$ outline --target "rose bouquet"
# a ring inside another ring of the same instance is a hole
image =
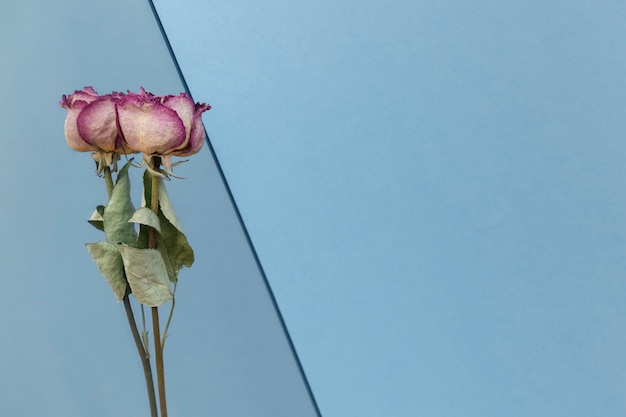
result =
[[[172,156],[187,157],[199,152],[205,140],[205,132],[201,117],[202,113],[210,109],[209,105],[196,103],[185,93],[175,96],[157,96],[145,91],[99,95],[91,86],[67,96],[63,96],[60,105],[67,110],[65,125],[65,137],[69,146],[79,152],[90,152],[95,161],[97,174],[104,176],[109,198],[107,205],[98,205],[89,220],[92,225],[104,233],[104,241],[86,244],[88,251],[118,300],[123,302],[135,344],[142,362],[152,417],[158,416],[150,356],[148,332],[145,327],[144,305],[151,308],[155,359],[161,417],[167,417],[163,360],[163,348],[175,303],[175,293],[179,272],[183,266],[190,267],[194,261],[194,255],[175,213],[163,182],[175,176],[172,168],[179,163],[172,161]],[[131,167],[144,167],[142,203],[140,209],[135,209],[130,196],[130,179],[128,171]],[[132,294],[141,305],[144,327],[140,335],[129,298]],[[171,308],[162,336],[158,308],[171,300]],[[135,164],[128,154],[142,153],[141,163]],[[118,172],[118,163],[123,155],[129,160]],[[115,184],[112,173],[116,173]]]

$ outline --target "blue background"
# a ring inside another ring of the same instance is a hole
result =
[[[625,199],[626,50],[626,4],[609,1],[403,1],[231,2],[159,0],[155,3],[195,99],[214,106],[203,119],[324,417],[431,416],[626,416]],[[81,244],[96,239],[82,222],[105,194],[92,172],[88,157],[66,150],[62,135],[63,111],[55,107],[61,95],[93,82],[101,93],[143,86],[161,95],[180,88],[171,69],[165,80],[154,71],[170,65],[156,29],[117,39],[114,34],[150,12],[141,2],[118,15],[128,18],[93,30],[92,8],[68,1],[37,13],[22,5],[0,5],[0,35],[12,61],[26,63],[47,34],[65,30],[72,43],[50,47],[50,54],[65,54],[75,72],[56,74],[54,67],[25,65],[0,83],[5,99],[2,107],[4,163],[0,258],[7,269],[2,309],[0,407],[19,415],[136,415],[144,412],[140,371],[120,312],[111,320],[115,305]],[[203,415],[212,405],[223,415],[284,415],[263,402],[266,392],[235,389],[258,370],[225,366],[226,375],[217,373],[212,332],[198,331],[199,321],[212,329],[223,325],[223,340],[279,340],[261,326],[258,335],[234,332],[228,319],[206,314],[205,296],[217,278],[199,277],[214,261],[209,249],[179,287],[177,309],[168,346],[171,415]],[[179,169],[189,180],[171,184],[169,189],[195,248],[213,228],[201,229],[217,197],[200,191],[210,175],[207,149]],[[81,33],[88,33],[108,47],[127,51],[113,59],[86,61],[95,45],[81,42]],[[15,123],[19,115],[34,117],[30,105],[53,115],[48,128]],[[67,283],[64,272],[71,258],[93,277]],[[18,15],[28,16],[33,26],[20,32],[8,21]],[[44,93],[28,90],[29,84],[45,85],[47,77],[63,79]],[[95,343],[104,322],[113,334],[111,343]],[[66,247],[32,243],[63,234]],[[89,359],[76,359],[86,351],[105,356],[97,366]],[[269,365],[261,373],[290,382],[290,371],[273,375]],[[238,402],[256,403],[259,413],[240,411]],[[95,327],[88,336],[76,336],[76,324]],[[110,349],[118,349],[119,369],[111,367]],[[18,98],[10,87],[17,83],[30,93]],[[39,139],[37,147],[23,146],[22,137]],[[135,378],[126,385],[113,382],[129,373]],[[252,310],[257,296],[242,300]],[[68,23],[64,7],[77,15]],[[63,188],[72,198],[55,196]]]
[[[190,1],[175,3],[161,0],[156,3],[192,91],[215,104],[208,120],[209,132],[300,354],[324,416],[579,415],[625,415],[624,261],[625,49],[626,8],[622,2],[600,1],[437,1],[395,1],[239,2],[229,3]]]

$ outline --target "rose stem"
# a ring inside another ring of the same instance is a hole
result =
[[[151,417],[158,417],[155,392],[152,371],[149,359],[149,354],[141,341],[132,309],[129,298],[129,292],[127,291],[123,298],[124,305],[128,321],[134,341],[142,363],[149,401]],[[106,166],[104,169],[104,175],[109,197],[111,197],[113,190],[113,182],[110,167]]]
[[[160,336],[160,329],[158,307],[151,307],[152,315],[153,333],[155,349],[155,362],[156,366],[160,404],[161,417],[167,417],[167,411],[165,387],[164,367],[163,358],[163,347]],[[151,209],[158,217],[159,203],[158,197],[159,195],[159,184],[158,177],[153,175],[151,179]],[[148,238],[148,247],[152,249],[156,249],[156,230],[150,227],[150,232]],[[160,163],[160,158],[154,157],[154,169],[158,170]]]

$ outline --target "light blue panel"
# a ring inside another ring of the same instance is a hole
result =
[[[616,1],[378,1],[253,1],[159,0],[157,4],[192,91],[212,97],[212,140],[275,293],[324,417],[503,416],[626,416],[626,280],[626,140],[626,49],[626,4]]]
[[[2,126],[2,177],[0,181],[0,260],[3,288],[0,294],[0,414],[29,417],[52,416],[140,416],[149,414],[142,371],[123,311],[89,257],[84,244],[102,238],[86,221],[96,205],[106,203],[106,188],[89,155],[75,153],[65,143],[63,128],[66,111],[58,106],[61,96],[91,84],[100,94],[143,87],[157,94],[178,94],[183,88],[147,1],[114,1],[4,2],[0,7],[0,40],[2,60],[0,119]],[[176,171],[189,179],[169,182],[167,187],[197,257],[194,268],[182,271],[177,294],[177,305],[165,352],[169,415],[270,416],[316,416],[315,409],[260,271],[210,153],[207,147]],[[133,170],[133,196],[139,205],[140,170]],[[198,100],[211,102],[210,95],[196,94]],[[212,116],[209,112],[203,120],[210,129]]]

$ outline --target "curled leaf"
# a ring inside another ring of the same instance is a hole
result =
[[[163,180],[160,178],[158,179],[159,185],[159,204],[160,208],[164,215],[172,225],[182,233],[182,227],[175,213],[174,208],[169,197]]]
[[[161,232],[157,240],[157,248],[161,253],[166,265],[169,278],[171,282],[177,282],[179,272],[182,267],[191,267],[194,261],[194,253],[182,229],[166,190],[165,184],[162,179],[158,179],[159,187],[159,212],[158,217],[160,221]],[[143,180],[144,184],[144,192],[142,198],[142,205],[147,206],[151,206],[152,190],[152,178],[148,172],[145,172]],[[147,247],[148,228],[141,225],[138,243],[138,247]]]
[[[130,191],[130,181],[128,176],[129,162],[118,173],[117,180],[110,199],[104,210],[103,216],[104,220],[103,224],[106,237],[108,242],[114,244],[120,243],[130,244],[134,244],[137,237],[134,225],[127,221],[133,216],[134,208],[131,200]]]
[[[88,222],[96,228],[101,231],[104,231],[104,218],[103,216],[105,207],[101,205],[98,205],[88,220]]]
[[[177,282],[180,269],[184,266],[191,267],[194,261],[194,253],[185,235],[178,228],[171,224],[161,211],[158,216],[161,218],[162,232],[158,239],[157,248],[161,253],[168,269],[168,273],[170,281]]]
[[[155,229],[160,233],[161,231],[160,222],[158,217],[151,209],[146,207],[143,207],[136,210],[128,221],[131,222],[149,226]]]
[[[154,307],[160,306],[172,298],[166,266],[160,252],[154,249],[139,249],[121,244],[117,246],[122,256],[125,271],[128,282],[135,297],[142,304]]]
[[[127,287],[127,282],[124,273],[124,266],[121,254],[116,245],[104,242],[86,243],[87,249],[94,260],[98,268],[111,288],[118,302],[124,297]]]

